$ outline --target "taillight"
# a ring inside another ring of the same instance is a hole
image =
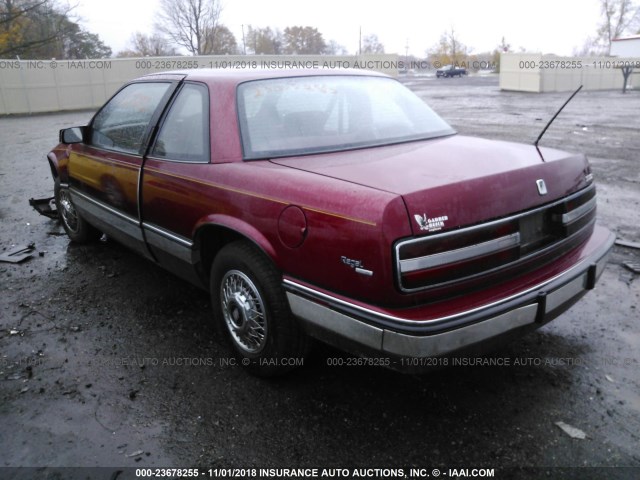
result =
[[[482,274],[516,264],[521,260],[530,260],[540,255],[547,262],[554,258],[555,251],[558,255],[581,242],[595,222],[595,189],[592,185],[583,191],[555,203],[518,215],[484,224],[438,234],[400,241],[395,248],[397,273],[401,290],[409,292],[440,286],[456,281],[477,278]]]
[[[472,276],[492,269],[499,265],[511,262],[519,258],[518,246],[515,244],[511,247],[503,250],[481,254],[465,259],[448,263],[442,263],[435,266],[424,269],[409,270],[402,272],[402,277],[403,285],[409,289],[414,289],[419,288],[425,285],[429,285],[445,283],[458,278]]]
[[[403,286],[408,289],[414,289],[430,285],[442,283],[461,277],[473,275],[495,267],[496,263],[500,264],[517,259],[520,246],[520,235],[517,221],[512,222],[502,222],[425,238],[405,242],[398,247],[399,269]]]

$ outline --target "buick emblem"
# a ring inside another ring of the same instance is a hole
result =
[[[544,180],[542,179],[537,179],[536,182],[538,191],[541,196],[545,195],[548,193],[546,185]]]

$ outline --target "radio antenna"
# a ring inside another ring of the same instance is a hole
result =
[[[560,108],[546,125],[534,143],[534,146],[538,147],[538,143],[545,133],[549,127],[565,107],[573,98],[583,87],[581,84],[578,88],[567,100]]]

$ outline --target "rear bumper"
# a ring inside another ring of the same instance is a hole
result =
[[[419,358],[441,356],[514,334],[527,332],[552,320],[565,311],[583,296],[588,290],[593,289],[606,264],[608,254],[613,246],[615,236],[602,227],[596,227],[600,241],[581,261],[543,282],[496,302],[441,318],[420,321],[404,318],[400,310],[397,315],[388,315],[323,293],[288,279],[283,283],[293,313],[303,324],[307,332],[313,336],[356,353],[373,354],[377,353],[391,356]]]

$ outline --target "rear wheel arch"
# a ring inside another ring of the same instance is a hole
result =
[[[223,223],[208,222],[198,226],[194,236],[193,250],[194,260],[198,273],[204,284],[208,286],[210,281],[210,272],[214,261],[219,252],[227,245],[239,241],[245,241],[251,244],[259,250],[270,261],[277,267],[275,250],[264,236],[255,232],[248,232],[249,228],[243,230],[235,228]]]

